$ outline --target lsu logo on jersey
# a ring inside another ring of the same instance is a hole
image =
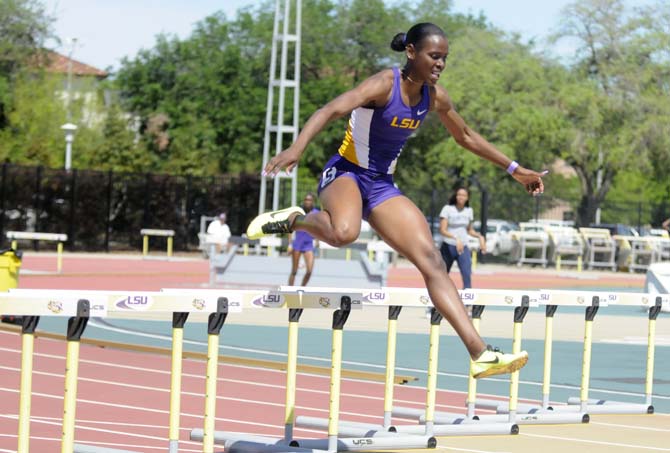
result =
[[[397,116],[394,116],[390,124],[390,126],[398,128],[407,129],[411,129],[413,130],[418,128],[421,123],[421,120],[416,120],[409,118],[404,118],[399,120]]]

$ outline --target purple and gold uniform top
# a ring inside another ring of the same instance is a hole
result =
[[[413,134],[423,121],[429,109],[430,99],[428,85],[423,85],[421,99],[417,105],[410,107],[403,102],[400,90],[400,70],[394,66],[393,71],[394,77],[391,98],[385,107],[373,108],[359,107],[352,111],[344,140],[338,151],[340,155],[350,162],[362,167],[379,173],[394,174],[398,158],[407,139]]]

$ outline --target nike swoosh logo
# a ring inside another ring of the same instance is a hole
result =
[[[478,362],[478,363],[483,364],[492,364],[499,363],[499,358],[497,357],[496,356],[495,360],[483,361]]]
[[[417,110],[417,115],[420,115],[418,116],[422,115],[427,112],[428,109],[424,109],[426,110]]]

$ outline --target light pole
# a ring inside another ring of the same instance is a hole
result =
[[[65,161],[65,170],[71,170],[72,144],[74,138],[74,134],[77,129],[76,125],[71,123],[67,123],[60,127],[65,133],[66,148]]]

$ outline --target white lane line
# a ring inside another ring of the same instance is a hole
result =
[[[599,422],[590,421],[590,425],[597,425],[615,427],[626,428],[636,430],[656,431],[661,432],[670,432],[670,429],[656,428],[643,426],[633,425],[615,424],[611,423]]]
[[[76,444],[102,446],[107,446],[117,448],[123,447],[124,448],[142,448],[143,451],[150,450],[156,450],[165,451],[165,446],[148,446],[133,444],[126,444],[103,442],[75,442]],[[193,444],[194,442],[179,440],[179,452],[197,453],[201,453],[203,448],[195,449],[182,448],[182,444]],[[32,436],[31,434],[30,440],[37,440],[53,442],[59,445],[61,444],[62,440],[61,438],[46,437],[40,436]],[[0,437],[3,437],[17,439],[18,435],[8,435],[0,434]],[[0,449],[0,453],[16,453],[16,450],[8,450]],[[161,438],[161,441],[165,441],[166,439]],[[196,443],[194,444],[198,445],[201,443]]]
[[[648,446],[625,444],[610,442],[599,441],[584,439],[565,437],[545,435],[523,433],[519,433],[519,435],[528,437],[550,439],[574,442],[591,444],[604,445],[616,447],[620,447],[632,449],[640,449],[658,451],[670,451],[670,448],[652,447]]]
[[[484,450],[468,449],[462,448],[450,447],[438,445],[435,449],[454,451],[464,452],[479,453],[513,453],[511,452],[496,451]]]

